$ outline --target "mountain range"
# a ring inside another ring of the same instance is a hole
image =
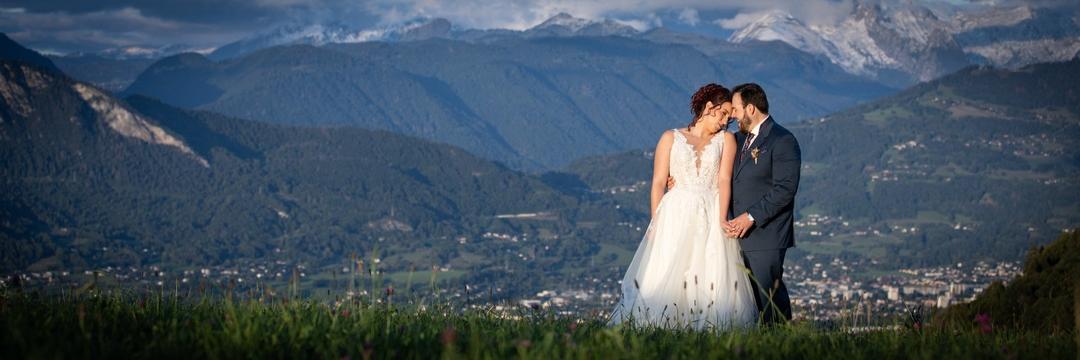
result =
[[[1080,52],[1080,7],[1070,6],[1049,7],[1033,5],[951,5],[908,1],[878,1],[855,0],[850,13],[838,22],[808,23],[781,9],[737,15],[753,19],[733,29],[728,41],[736,43],[779,41],[811,54],[825,57],[851,74],[868,77],[896,87],[904,87],[919,82],[931,80],[972,64],[984,64],[1015,68],[1034,63],[1070,60]],[[592,36],[648,37],[649,31],[639,30],[623,22],[606,18],[591,20],[560,13],[533,27],[519,31],[501,29],[483,30],[460,28],[441,18],[411,20],[404,23],[375,29],[356,29],[339,23],[285,26],[226,45],[210,56],[216,60],[234,57],[273,45],[344,43],[367,41],[407,41],[441,38],[473,42],[484,42],[514,37],[518,38]],[[662,25],[652,30],[671,31]]]
[[[336,43],[386,42],[418,41],[438,38],[472,42],[487,42],[515,38],[598,36],[615,36],[632,37],[638,35],[639,31],[632,27],[609,19],[596,21],[574,17],[567,13],[560,13],[525,31],[516,31],[504,29],[493,29],[481,30],[456,27],[446,18],[419,18],[392,25],[373,28],[357,28],[341,22],[321,23],[300,23],[287,25],[254,35],[222,46],[207,56],[214,60],[223,60],[239,57],[268,47],[284,45],[310,45],[319,46]]]
[[[483,42],[467,42],[440,38],[405,42],[372,42],[341,44],[276,46],[222,62],[191,53],[165,58],[147,68],[122,94],[150,96],[179,107],[208,110],[238,117],[301,125],[344,125],[387,130],[452,144],[518,169],[534,171],[559,168],[578,157],[632,149],[654,141],[661,131],[689,121],[688,100],[693,91],[706,82],[721,82],[731,86],[738,82],[756,81],[775,91],[775,107],[791,121],[820,116],[896,90],[846,73],[822,58],[811,56],[781,44],[734,45],[696,35],[679,36],[654,31],[651,36],[661,42],[614,36],[511,37]],[[544,30],[574,29],[563,25],[543,26]]]
[[[59,71],[56,65],[48,58],[32,50],[26,48],[9,38],[6,34],[0,33],[0,59],[5,59],[23,62],[51,71]]]
[[[547,37],[614,36],[633,38],[658,38],[649,34],[654,31],[693,34],[743,44],[757,42],[782,42],[810,56],[819,56],[848,73],[895,88],[902,88],[947,74],[974,63],[1014,68],[1036,63],[1070,60],[1080,52],[1080,7],[1059,2],[1052,4],[997,3],[993,2],[964,4],[901,0],[857,0],[850,3],[851,12],[834,21],[807,21],[775,6],[773,10],[724,14],[712,22],[687,24],[663,12],[647,26],[637,22],[609,18],[583,19],[563,12],[525,30],[465,28],[457,25],[444,18],[414,18],[400,22],[369,27],[342,21],[308,21],[299,19],[214,48],[199,49],[184,45],[118,47],[91,54],[50,55],[71,58],[91,57],[122,60],[158,59],[184,52],[199,52],[216,61],[232,59],[272,46],[372,42],[401,42],[437,39],[482,43],[512,39]],[[123,79],[130,83],[142,68],[126,66],[120,61],[113,71],[128,71]],[[65,71],[79,78],[94,72],[81,72],[77,66]]]
[[[1035,63],[1071,60],[1080,52],[1080,7],[1036,8],[1030,5],[1004,6],[971,9],[933,8],[913,2],[858,1],[851,14],[838,23],[808,24],[783,11],[775,10],[756,14],[756,19],[738,29],[729,37],[729,41],[739,43],[755,41],[781,41],[806,52],[825,56],[851,73],[871,77],[889,84],[903,85],[931,80],[972,64],[986,64],[1013,68]]]
[[[340,126],[297,126],[241,119],[204,110],[182,109],[141,94],[118,98],[105,90],[67,76],[30,51],[8,43],[0,67],[0,179],[8,190],[0,195],[0,244],[3,272],[69,270],[155,265],[188,269],[201,266],[260,266],[280,261],[320,268],[339,269],[352,253],[382,255],[384,269],[392,274],[432,266],[455,270],[460,280],[519,294],[550,286],[570,287],[619,276],[647,224],[647,186],[652,154],[643,150],[575,159],[562,171],[531,175],[477,156],[462,148],[386,131]],[[803,183],[797,200],[799,252],[841,257],[868,257],[887,268],[1019,257],[1029,247],[1045,243],[1080,222],[1080,146],[1080,100],[1074,86],[1080,79],[1080,59],[1013,70],[976,66],[822,118],[786,125],[799,137],[804,153]],[[413,60],[411,74],[387,65],[386,59],[417,59],[407,53],[439,49],[434,58],[482,57],[464,46],[486,46],[431,38],[418,42],[275,47],[222,63],[189,53],[161,61],[146,76],[170,76],[190,94],[207,94],[205,73],[257,95],[266,89],[251,77],[291,77],[326,81],[351,74],[352,66],[369,66],[356,74],[356,84],[399,82],[449,104],[454,98],[434,78],[444,63]],[[632,68],[643,64],[619,58],[634,54],[649,64],[664,64],[665,58],[644,56],[654,44],[626,38],[548,38],[503,43],[505,53],[522,52],[517,61],[556,49],[562,63],[578,63],[582,72],[605,74],[604,65]],[[478,68],[499,65],[505,80],[490,84],[514,96],[546,96],[513,86],[530,75],[527,67],[505,62],[478,62],[452,74],[476,83],[490,82]],[[669,45],[663,53],[680,52],[681,67],[718,68],[692,46]],[[308,91],[299,91],[295,106],[314,106]],[[585,62],[596,52],[607,54],[606,61]],[[394,92],[385,101],[411,96],[409,92]],[[208,99],[191,96],[189,107]],[[690,43],[696,36],[670,35]],[[558,96],[542,97],[560,107]],[[237,71],[239,63],[259,70]],[[541,108],[516,109],[522,115]],[[343,70],[318,76],[325,69]]]
[[[134,81],[141,72],[157,61],[155,58],[144,58],[140,57],[126,58],[116,58],[101,54],[71,54],[62,56],[56,55],[47,57],[55,64],[55,66],[67,74],[77,74],[79,79],[113,93],[121,92]]]
[[[387,132],[350,128],[283,126],[175,108],[146,97],[115,98],[102,89],[72,79],[57,71],[16,60],[0,60],[0,178],[6,190],[0,197],[0,273],[156,266],[169,269],[226,266],[275,267],[278,262],[318,269],[340,269],[353,254],[382,258],[379,267],[391,273],[434,268],[452,269],[451,275],[507,292],[530,291],[546,281],[566,282],[575,271],[584,271],[598,247],[613,240],[634,238],[634,230],[614,225],[634,217],[609,202],[586,193],[564,191],[548,184],[548,179],[524,174],[475,156],[459,148]]]

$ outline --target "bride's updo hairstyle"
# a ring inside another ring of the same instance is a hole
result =
[[[711,101],[715,106],[723,103],[731,101],[732,94],[728,89],[720,85],[713,83],[709,83],[699,88],[692,96],[690,104],[690,109],[693,116],[692,120],[687,128],[690,129],[697,123],[705,109],[706,104]]]

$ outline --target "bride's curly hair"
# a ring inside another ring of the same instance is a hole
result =
[[[687,128],[688,130],[694,126],[700,118],[705,109],[706,104],[711,101],[715,106],[724,102],[730,102],[732,97],[731,91],[721,85],[713,83],[709,83],[699,88],[693,95],[690,102],[690,109],[693,117]]]

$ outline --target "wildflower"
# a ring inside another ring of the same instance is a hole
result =
[[[457,338],[456,330],[452,327],[446,327],[440,335],[440,339],[443,345],[448,346],[456,342],[456,336]]]
[[[993,328],[992,327],[992,319],[988,314],[984,313],[980,313],[975,316],[975,321],[979,326],[980,332],[984,334],[988,334],[992,332]]]

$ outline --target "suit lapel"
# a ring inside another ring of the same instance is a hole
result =
[[[736,161],[734,165],[734,170],[733,177],[734,179],[734,175],[737,175],[738,170],[743,162],[743,160],[738,152],[740,152],[743,147],[748,136],[748,134],[740,132],[737,132],[735,136],[736,136],[737,152],[736,157]]]
[[[761,146],[765,141],[770,133],[772,127],[773,119],[770,117],[764,121],[759,129],[759,134],[755,136],[748,150],[748,153],[742,155],[735,171],[733,178],[737,177],[747,162],[753,162],[753,161],[749,152],[753,149]],[[741,145],[738,151],[742,151]],[[744,135],[745,138],[748,135]]]

